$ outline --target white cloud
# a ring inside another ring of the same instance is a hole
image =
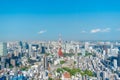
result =
[[[42,34],[48,31],[46,31],[46,30],[42,30],[38,32],[38,34]]]
[[[98,28],[99,29],[93,29],[89,32],[93,33],[104,32],[110,32],[111,29],[109,28],[102,29]]]
[[[101,29],[95,29],[91,30],[91,33],[96,33],[101,31]]]
[[[106,28],[101,31],[103,32],[110,32],[111,29],[110,28]]]

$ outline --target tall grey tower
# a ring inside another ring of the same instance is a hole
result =
[[[119,68],[120,66],[120,50],[118,53],[117,64]]]
[[[3,42],[0,42],[0,56],[6,56],[7,54],[7,43]]]
[[[76,63],[76,67],[79,68],[79,61],[78,50],[77,52],[78,48],[79,47],[75,46],[75,55]]]

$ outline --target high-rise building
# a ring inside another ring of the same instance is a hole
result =
[[[120,66],[120,50],[118,53],[118,57],[117,60],[118,58],[117,64],[119,68]]]
[[[7,43],[3,42],[0,42],[0,56],[6,56],[7,54]]]
[[[46,47],[44,46],[43,46],[41,48],[41,54],[45,54],[47,52],[45,51]]]
[[[32,44],[29,44],[29,56],[32,56]]]
[[[79,47],[75,47],[75,57],[77,66],[75,67],[79,68],[79,57],[77,51],[78,49],[77,48]]]
[[[114,59],[114,68],[117,69],[117,60]]]
[[[120,67],[120,47],[117,49],[119,49],[118,54],[117,62],[117,66]]]
[[[46,55],[45,55],[43,59],[44,59],[44,69],[47,70],[49,66],[48,61],[48,59]]]
[[[23,48],[23,44],[21,40],[19,43],[19,45],[22,49]]]
[[[85,46],[84,44],[85,50],[88,50],[89,46],[89,42],[85,42]]]

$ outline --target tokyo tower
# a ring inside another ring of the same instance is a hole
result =
[[[61,35],[59,35],[59,43],[58,41],[59,45],[58,54],[59,57],[62,57],[63,56],[61,44],[62,44],[61,37]]]

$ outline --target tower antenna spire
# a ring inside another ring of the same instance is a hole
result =
[[[60,37],[63,35],[59,34],[59,44],[63,43],[62,42],[62,38]]]

